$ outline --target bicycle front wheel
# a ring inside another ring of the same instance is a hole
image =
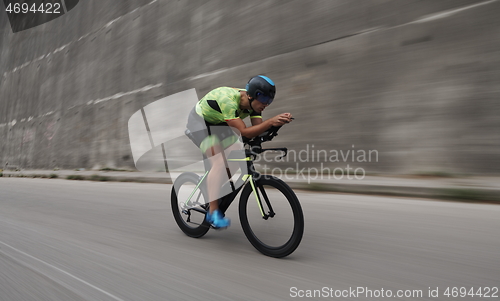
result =
[[[204,183],[199,184],[200,180],[200,177],[194,173],[186,172],[179,176],[174,183],[171,194],[171,205],[173,214],[176,222],[181,230],[187,235],[191,237],[198,238],[206,234],[211,227],[205,218],[208,209],[207,194]]]
[[[284,182],[276,177],[268,176],[263,176],[254,182],[255,192],[250,182],[247,184],[241,194],[239,208],[240,221],[244,232],[251,244],[259,251],[265,255],[278,258],[287,256],[296,250],[302,238],[304,227],[304,222],[303,213],[299,201],[292,189]]]

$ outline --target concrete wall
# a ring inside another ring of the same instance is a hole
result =
[[[498,173],[500,169],[500,88],[500,38],[500,1],[444,0],[398,0],[356,1],[349,0],[255,1],[248,2],[220,0],[209,1],[89,0],[81,2],[66,15],[38,27],[14,34],[10,30],[6,16],[0,13],[0,163],[26,168],[72,168],[133,167],[126,122],[134,112],[159,98],[195,87],[200,97],[211,89],[222,85],[243,87],[250,76],[265,73],[278,83],[277,100],[265,111],[268,117],[286,111],[292,112],[297,120],[285,127],[274,145],[287,146],[298,151],[308,148],[318,150],[378,150],[378,162],[352,162],[351,166],[365,168],[366,172],[409,173],[432,171],[460,173]],[[323,161],[325,167],[345,167],[346,162]],[[321,162],[301,162],[301,166],[319,166]],[[121,97],[109,98],[123,92]]]

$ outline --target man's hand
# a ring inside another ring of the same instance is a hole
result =
[[[277,115],[269,119],[272,125],[276,127],[281,126],[292,121],[293,119],[292,115],[289,113],[284,113]]]

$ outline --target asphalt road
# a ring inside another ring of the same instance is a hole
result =
[[[225,231],[211,231],[201,239],[189,238],[180,231],[174,221],[169,204],[170,184],[113,183],[40,179],[0,178],[0,301],[37,300],[285,300],[316,293],[316,299],[363,300],[449,300],[444,294],[447,287],[465,288],[486,291],[485,287],[500,287],[500,206],[388,197],[297,192],[304,211],[306,226],[302,243],[292,255],[281,260],[260,255],[247,240],[240,227],[235,204],[228,210],[234,224]],[[500,293],[490,289],[488,300],[496,300]],[[478,296],[465,295],[458,300],[479,300]],[[438,287],[437,298],[429,297],[429,287],[435,294]],[[383,298],[388,295],[390,290],[393,298]]]

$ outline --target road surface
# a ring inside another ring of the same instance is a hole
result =
[[[283,260],[262,256],[247,240],[239,224],[236,202],[227,212],[233,223],[229,230],[211,231],[201,239],[188,238],[179,230],[173,219],[169,203],[171,185],[131,183],[74,181],[51,179],[0,178],[0,301],[41,300],[290,300],[298,299],[377,300],[448,300],[445,289],[455,287],[486,291],[490,287],[489,300],[497,300],[494,287],[500,287],[500,206],[388,197],[306,192],[296,191],[304,209],[305,225],[304,239],[296,252]],[[479,300],[478,296],[466,295],[458,300]]]

